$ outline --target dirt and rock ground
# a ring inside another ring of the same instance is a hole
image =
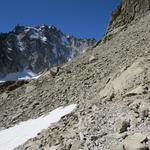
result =
[[[60,106],[64,106],[73,103],[78,105],[75,111],[68,115],[62,118],[60,122],[53,125],[40,133],[34,138],[29,140],[23,145],[15,149],[18,150],[150,150],[150,64],[150,14],[148,14],[139,20],[133,21],[130,25],[123,27],[116,34],[111,33],[111,38],[103,41],[93,49],[90,49],[85,53],[71,61],[60,67],[59,71],[54,77],[50,73],[46,73],[37,80],[31,80],[18,87],[16,82],[10,87],[9,83],[0,94],[0,128],[3,129],[13,126],[18,123],[32,118],[36,118]]]

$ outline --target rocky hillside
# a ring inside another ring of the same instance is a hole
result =
[[[56,123],[39,133],[36,137],[29,140],[25,143],[16,148],[16,150],[100,150],[150,150],[150,66],[150,13],[149,9],[146,9],[149,3],[145,0],[130,1],[128,0],[122,0],[121,5],[124,11],[130,16],[132,12],[128,12],[128,8],[133,6],[134,5],[141,10],[136,12],[136,16],[140,16],[141,12],[145,12],[141,17],[135,18],[128,22],[129,23],[124,22],[125,27],[118,31],[118,26],[114,26],[110,35],[106,34],[102,41],[95,47],[62,66],[57,74],[53,75],[48,71],[44,73],[39,79],[26,81],[8,82],[1,84],[0,99],[0,126],[2,130],[15,125],[20,122],[25,121],[31,118],[36,118],[51,111],[60,106],[65,106],[71,104],[78,104],[77,108],[71,113],[63,117],[58,124]],[[123,16],[122,21],[128,17],[120,10]],[[128,2],[134,2],[128,4],[129,7],[125,7]]]
[[[49,68],[66,62],[77,56],[85,51],[89,46],[93,46],[96,42],[96,40],[94,39],[79,39],[72,36],[66,35],[56,28],[57,27],[52,26],[48,26],[44,25],[35,27],[30,27],[17,25],[13,30],[14,31],[4,34],[0,34],[0,75],[1,77],[7,74],[8,73],[16,72],[24,70],[31,70],[35,73],[37,73],[45,69],[45,68]]]
[[[116,9],[116,10],[113,11],[110,20],[108,27],[108,31],[111,31],[119,27],[127,25],[133,21],[134,20],[140,18],[146,14],[147,14],[147,13],[150,9],[150,0],[142,0],[144,1],[138,0],[122,0],[121,2]]]

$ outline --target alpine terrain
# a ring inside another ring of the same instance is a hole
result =
[[[60,49],[56,47],[61,45],[52,43],[48,39],[52,36],[46,36],[54,27],[42,27],[34,29],[26,27],[18,27],[11,33],[5,35],[1,35],[1,40],[0,55],[1,53],[0,64],[1,72],[6,75],[8,73],[15,72],[21,69],[30,69],[34,72],[40,74],[37,78],[25,80],[9,81],[0,84],[0,150],[9,150],[13,149],[18,150],[150,150],[150,56],[150,0],[121,0],[120,4],[112,13],[106,32],[101,40],[97,44],[93,46],[93,40],[82,40],[75,46],[65,44],[65,48]],[[9,51],[17,57],[21,58],[17,69],[15,64],[7,66],[4,62],[5,58],[11,64],[15,61],[12,56],[9,60]],[[16,54],[9,49],[13,49],[14,44],[9,44],[20,40],[20,45],[16,50]],[[53,51],[55,48],[61,51],[58,59]],[[57,67],[50,68],[49,64],[62,64]],[[36,30],[41,33],[38,40],[36,39],[37,35]],[[84,48],[90,46],[86,52],[82,53]],[[72,43],[73,38],[69,37],[67,41]],[[47,48],[52,46],[52,54]],[[48,68],[44,72],[42,68]],[[72,61],[67,61],[70,57]],[[38,30],[44,30],[42,33]],[[36,46],[37,49],[31,48]],[[64,43],[61,43],[62,48]],[[78,56],[72,59],[77,54]],[[51,55],[52,57],[46,58]]]

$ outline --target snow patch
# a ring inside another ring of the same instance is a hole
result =
[[[22,71],[13,73],[10,73],[3,78],[0,78],[0,83],[7,81],[23,80],[32,79],[37,79],[41,76],[40,75],[38,76],[30,70],[26,70]]]
[[[47,38],[45,37],[41,37],[41,40],[44,42],[48,41],[47,40]]]
[[[9,51],[12,51],[12,48],[8,48]]]
[[[18,35],[17,38],[17,45],[20,50],[20,51],[24,51],[23,41],[22,43],[21,39],[22,39],[24,35]]]
[[[39,30],[34,27],[27,26],[27,29],[31,29],[37,31]]]
[[[42,116],[36,119],[32,119],[21,123],[13,127],[9,128],[5,130],[0,131],[0,150],[12,150],[20,145],[24,144],[26,141],[32,138],[36,137],[36,135],[44,129],[46,129],[53,123],[54,123],[58,122],[61,118],[62,117],[70,113],[75,109],[77,105],[75,104],[73,104],[66,107],[60,107],[52,111],[47,115],[46,116]]]
[[[39,39],[43,42],[46,42],[47,40],[47,38],[46,37],[42,35],[42,33],[35,31],[30,35],[30,39]]]
[[[39,33],[35,32],[31,35],[30,34],[30,39],[39,39],[40,36]]]

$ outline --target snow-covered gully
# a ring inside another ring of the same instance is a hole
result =
[[[5,130],[0,131],[0,150],[12,150],[20,145],[21,145],[31,138],[35,137],[37,134],[38,133],[42,131],[43,129],[47,129],[52,123],[54,123],[58,122],[61,118],[62,117],[70,113],[75,109],[77,105],[75,104],[70,105],[65,107],[60,107],[52,111],[47,115],[46,116],[42,116],[36,119],[32,119],[21,123],[13,127],[9,128]]]

